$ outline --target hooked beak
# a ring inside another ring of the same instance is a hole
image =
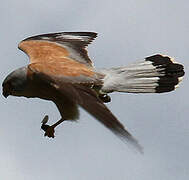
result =
[[[8,92],[4,91],[3,92],[3,95],[6,99],[10,94]]]

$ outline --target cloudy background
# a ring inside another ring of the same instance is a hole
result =
[[[0,20],[1,24],[0,31],[0,79],[1,83],[9,72],[28,63],[27,56],[16,48],[19,41],[29,36],[49,32],[72,31],[95,31],[99,33],[98,38],[89,48],[91,57],[95,63],[96,67],[109,67],[125,65],[153,54],[160,53],[170,55],[185,66],[186,74],[181,87],[174,92],[163,94],[134,95],[130,94],[112,94],[112,103],[107,105],[111,110],[137,139],[144,148],[144,155],[135,153],[83,110],[81,110],[80,122],[76,123],[66,122],[61,126],[57,128],[55,140],[43,137],[43,132],[40,128],[40,123],[45,114],[49,114],[51,124],[60,118],[58,111],[52,103],[42,100],[11,97],[7,99],[0,97],[1,120],[0,131],[0,178],[8,180],[39,180],[43,179],[50,180],[54,179],[77,180],[153,180],[189,180],[189,138],[188,95],[189,82],[187,77],[189,61],[189,1],[185,0],[116,0],[97,0],[93,1],[85,0],[34,0],[30,1],[22,0],[17,1],[9,0],[2,0],[0,8]]]

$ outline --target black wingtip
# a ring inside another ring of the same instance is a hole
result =
[[[121,140],[127,143],[125,144],[130,147],[128,148],[130,148],[136,152],[142,154],[144,154],[144,149],[143,148],[139,143],[132,135],[128,136],[129,135],[125,136],[125,135],[121,137]]]
[[[63,39],[64,41],[72,39],[74,40],[74,37],[78,36],[79,38],[80,36],[82,40],[82,37],[88,37],[88,42],[90,42],[94,40],[97,36],[97,33],[95,32],[57,32],[55,33],[49,33],[37,35],[32,36],[27,38],[21,41],[34,40],[40,40],[57,41],[61,41]],[[66,38],[66,36],[71,36],[68,38]],[[78,40],[77,38],[76,40]]]
[[[152,63],[156,68],[160,75],[159,76],[158,85],[156,88],[156,92],[158,93],[169,92],[175,90],[175,89],[181,80],[184,75],[185,74],[183,65],[175,63],[172,58],[168,56],[164,56],[159,54],[152,56],[146,58],[146,61],[151,61]]]
[[[139,144],[138,140],[133,137],[124,127],[125,126],[120,126],[122,127],[117,127],[113,129],[111,129],[112,132],[125,143],[126,143],[127,146],[135,152],[139,153],[144,154],[143,147]]]

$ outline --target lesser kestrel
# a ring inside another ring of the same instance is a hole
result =
[[[55,33],[39,35],[27,38],[19,43],[19,48],[29,56],[30,60],[30,64],[24,67],[18,69],[9,74],[5,79],[3,83],[3,95],[6,97],[10,95],[17,96],[23,96],[29,98],[39,98],[52,101],[55,103],[61,115],[61,120],[50,126],[46,124],[48,119],[46,115],[41,126],[44,131],[46,136],[50,137],[54,137],[54,128],[59,124],[66,120],[70,120],[73,121],[79,118],[78,105],[83,108],[119,137],[129,142],[139,149],[141,149],[140,145],[111,112],[104,103],[111,101],[110,97],[108,93],[116,92],[139,93],[160,93],[172,91],[178,84],[184,74],[183,66],[173,61],[170,57],[157,54],[146,58],[129,66],[99,70],[95,69],[92,62],[88,56],[86,47],[96,38],[97,34],[93,32],[63,32],[59,33]]]

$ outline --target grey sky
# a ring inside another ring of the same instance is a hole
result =
[[[134,153],[121,141],[107,130],[92,117],[82,110],[81,110],[79,123],[66,122],[56,130],[56,138],[52,140],[43,137],[43,133],[40,129],[40,123],[45,114],[49,115],[52,123],[61,118],[53,103],[37,99],[30,99],[11,97],[6,99],[1,96],[1,115],[0,138],[1,142],[0,155],[0,178],[8,180],[39,180],[43,179],[50,180],[55,179],[76,180],[113,180],[118,179],[127,180],[185,180],[189,178],[188,156],[189,148],[188,92],[189,84],[187,76],[189,64],[188,60],[189,56],[189,29],[188,12],[189,4],[188,0],[121,0],[98,0],[94,1],[84,0],[57,0],[53,1],[47,0],[18,1],[8,0],[2,0],[0,8],[1,31],[0,56],[1,60],[0,73],[1,82],[9,72],[28,63],[27,56],[16,48],[19,41],[29,36],[42,33],[65,31],[95,31],[99,33],[98,37],[89,48],[91,57],[98,68],[126,65],[132,62],[156,53],[168,54],[184,65],[186,74],[181,87],[172,93],[140,95],[117,93],[111,95],[113,101],[108,106],[117,117],[138,140],[144,148],[144,155]]]

